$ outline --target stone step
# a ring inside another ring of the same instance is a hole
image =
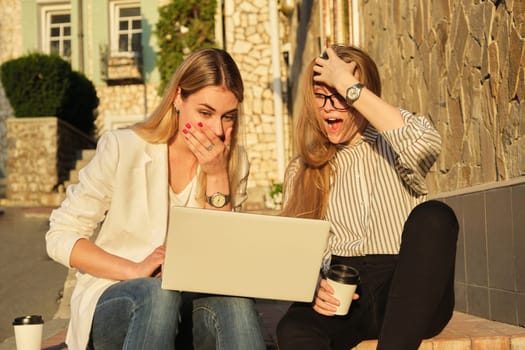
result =
[[[91,159],[94,155],[96,151],[95,149],[85,149],[81,151],[81,159]]]
[[[7,178],[0,178],[0,198],[4,198],[6,197],[7,189]]]
[[[64,182],[64,188],[66,188],[71,184],[77,183],[78,181],[78,174],[79,170],[83,168],[90,161],[94,155],[96,151],[95,149],[85,149],[80,152],[80,158],[76,161],[75,168],[70,170],[69,173],[69,178],[68,180]]]
[[[82,158],[77,160],[75,165],[75,169],[80,169],[87,165],[91,159],[91,157],[87,158]]]
[[[453,317],[442,333],[435,337],[423,341],[418,350],[525,350],[525,328],[488,320],[455,311]],[[261,325],[267,345],[267,350],[276,350],[275,327],[290,303],[285,302],[266,300],[258,300],[257,305],[261,321]],[[64,343],[66,329],[62,329],[44,340],[42,348],[58,350],[67,349]],[[351,350],[376,350],[377,341],[371,340],[363,342]]]
[[[454,312],[452,319],[442,332],[433,338],[424,340],[418,350],[521,350],[525,349],[525,328],[485,319],[459,312]],[[361,343],[351,350],[375,350],[377,346],[377,340],[369,340]]]

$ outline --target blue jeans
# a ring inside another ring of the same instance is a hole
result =
[[[120,282],[108,288],[101,296],[96,307],[88,348],[97,350],[128,349],[175,349],[176,339],[180,323],[183,297],[192,310],[191,319],[182,321],[192,321],[193,325],[193,341],[195,350],[246,350],[262,350],[266,348],[259,325],[259,321],[253,300],[248,298],[227,297],[202,295],[165,290],[161,289],[161,280],[156,278],[142,278]]]
[[[95,311],[91,332],[89,349],[103,350],[130,349],[162,349],[171,350],[175,348],[175,339],[178,327],[180,306],[182,302],[182,298],[179,292],[161,289],[161,280],[157,278],[139,278],[120,282],[109,287],[102,295],[98,301]]]
[[[265,350],[266,346],[260,328],[258,316],[255,308],[255,304],[252,299],[248,298],[217,296],[208,296],[199,298],[193,300],[193,342],[195,350]]]

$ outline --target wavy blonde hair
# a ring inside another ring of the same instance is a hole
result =
[[[285,203],[281,215],[289,216],[321,219],[325,217],[328,206],[328,201],[330,190],[330,179],[337,174],[337,169],[332,164],[338,146],[329,141],[323,123],[320,118],[318,105],[315,100],[314,89],[314,73],[315,59],[313,59],[304,70],[298,95],[303,97],[302,105],[299,111],[295,116],[295,134],[294,139],[297,155],[290,163],[286,172],[284,191]],[[376,64],[369,55],[357,47],[342,45],[333,45],[332,47],[339,58],[348,63],[354,61],[357,65],[355,74],[366,87],[377,95],[381,96],[381,85],[379,73]],[[359,113],[355,110],[351,110],[347,113]]]
[[[152,143],[168,143],[175,137],[178,131],[179,116],[175,109],[173,102],[177,91],[180,87],[181,98],[185,99],[189,96],[208,86],[224,86],[234,94],[238,101],[239,112],[233,126],[230,148],[229,163],[230,182],[232,178],[231,174],[236,174],[238,169],[239,149],[237,139],[240,119],[242,115],[242,103],[244,96],[244,88],[242,78],[238,67],[233,59],[226,51],[215,48],[207,48],[193,52],[177,68],[166,88],[158,106],[148,118],[131,126],[134,131],[146,141]],[[205,200],[205,178],[202,172],[198,178],[199,189],[197,199],[202,205]],[[237,190],[238,183],[230,183],[230,191],[234,194]]]

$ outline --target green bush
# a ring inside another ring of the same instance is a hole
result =
[[[86,76],[79,72],[71,71],[69,78],[70,84],[69,88],[66,92],[60,109],[58,113],[58,117],[79,129],[92,136],[96,116],[95,112],[99,102],[94,85],[92,83]]]
[[[0,67],[0,77],[7,97],[17,117],[55,116],[71,124],[86,133],[92,134],[94,127],[95,110],[99,102],[95,89],[92,83],[81,74],[72,70],[70,64],[57,55],[48,55],[37,53],[33,53],[3,63]]]
[[[161,81],[158,93],[162,94],[165,86],[169,81],[176,68],[184,59],[187,54],[201,48],[216,46],[215,37],[215,15],[217,3],[216,0],[172,0],[171,3],[159,8],[159,19],[156,25],[155,33],[158,39],[160,51],[157,57],[157,65],[159,70]]]

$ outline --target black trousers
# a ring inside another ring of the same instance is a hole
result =
[[[416,206],[408,217],[403,230],[399,255],[370,255],[359,257],[343,257],[333,256],[332,263],[344,261],[360,271],[361,280],[357,290],[361,298],[353,301],[348,315],[328,317],[318,314],[309,303],[294,303],[277,325],[277,337],[280,350],[318,350],[327,349],[348,350],[367,339],[378,339],[378,350],[416,350],[423,339],[437,335],[446,325],[451,318],[454,306],[454,275],[458,222],[451,208],[439,201],[429,201]]]

